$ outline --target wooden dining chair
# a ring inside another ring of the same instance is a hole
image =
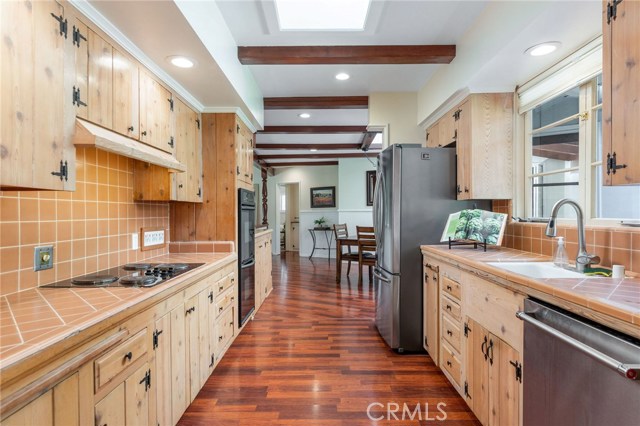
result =
[[[377,248],[374,230],[374,227],[366,227],[358,226],[356,227],[358,242],[358,250],[359,272],[358,284],[362,284],[362,276],[363,266],[368,266],[369,272],[369,283],[373,283],[373,277],[372,270],[375,265],[377,258]]]
[[[337,264],[343,261],[348,261],[347,275],[349,275],[351,266],[351,262],[358,262],[359,258],[358,253],[353,253],[351,249],[351,244],[349,242],[345,243],[341,240],[349,240],[349,234],[348,229],[346,224],[334,224],[333,229],[336,242],[336,246],[338,249],[336,260]],[[339,277],[337,277],[337,282],[339,282]],[[346,252],[344,249],[346,246]]]

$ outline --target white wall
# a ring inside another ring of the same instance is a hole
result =
[[[425,137],[425,133],[417,124],[417,93],[413,92],[405,93],[371,93],[369,96],[369,126],[383,126],[387,125],[388,134],[387,139],[390,144],[407,143],[422,143]]]
[[[338,200],[339,200],[338,223],[346,223],[348,227],[350,235],[356,235],[356,225],[365,226],[372,226],[372,207],[366,205],[366,171],[376,170],[376,159],[372,158],[373,164],[365,158],[347,158],[339,160],[338,170],[340,190]]]
[[[338,166],[313,166],[311,167],[292,167],[277,169],[275,176],[268,177],[268,217],[270,228],[276,229],[279,225],[276,221],[276,212],[280,209],[279,202],[280,184],[291,183],[299,183],[299,202],[300,232],[299,239],[301,256],[307,256],[311,253],[312,241],[308,229],[313,227],[313,221],[323,216],[327,218],[330,224],[338,223],[338,211],[340,192],[338,185]],[[310,187],[336,186],[337,208],[330,208],[310,209]],[[275,232],[272,246],[274,254],[278,254],[280,249],[280,238],[279,233]],[[318,247],[327,246],[323,235],[318,232]],[[327,257],[327,251],[317,251],[313,257]]]

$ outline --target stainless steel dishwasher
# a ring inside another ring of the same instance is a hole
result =
[[[516,314],[524,323],[523,390],[523,426],[640,426],[640,341],[609,329],[545,303],[529,299],[524,303],[524,311]]]

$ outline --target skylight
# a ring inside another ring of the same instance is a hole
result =
[[[285,31],[363,31],[370,3],[371,0],[275,0],[276,9],[280,30]]]

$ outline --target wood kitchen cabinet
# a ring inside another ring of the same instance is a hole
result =
[[[12,189],[75,190],[75,150],[71,142],[70,131],[65,121],[65,108],[68,104],[64,85],[71,82],[72,74],[65,71],[65,60],[72,60],[64,53],[71,48],[70,42],[65,36],[64,24],[69,19],[62,4],[52,1],[0,1],[2,43],[0,49],[3,99],[0,150],[0,188]]]
[[[249,190],[253,190],[253,134],[245,124],[241,120],[237,119],[236,126],[236,163],[237,161],[236,172],[239,184],[238,186]]]
[[[432,359],[435,365],[439,365],[439,352],[440,348],[439,339],[439,301],[440,297],[439,286],[439,266],[434,263],[429,259],[425,258],[423,264],[423,346]]]
[[[215,300],[213,310],[215,316],[209,320],[214,323],[213,333],[211,335],[210,343],[212,351],[211,367],[220,360],[223,356],[239,330],[238,313],[238,286],[236,282],[235,273],[231,273],[223,277],[213,284],[212,289],[213,299]]]
[[[466,350],[466,371],[465,396],[468,404],[483,425],[502,425],[507,426],[519,424],[520,412],[520,388],[522,373],[522,367],[520,355],[516,350],[472,319],[467,317],[465,323],[466,337],[467,341]]]
[[[271,232],[268,232],[256,237],[255,244],[255,280],[256,292],[255,297],[256,311],[259,309],[272,290],[272,259],[271,255],[272,249],[272,236]]]
[[[439,139],[439,120],[427,129],[426,134],[425,142],[422,146],[429,148],[433,148],[441,146]]]
[[[90,121],[110,129],[113,128],[113,47],[100,36],[90,29],[88,30],[88,91],[87,96],[88,112],[87,119]]]
[[[140,141],[164,151],[173,154],[174,150],[174,146],[173,135],[171,135],[170,123],[173,106],[173,100],[171,92],[168,90],[146,71],[141,69],[139,72],[139,99],[140,107],[139,111],[140,129]]]
[[[151,386],[149,365],[145,362],[141,367],[136,370],[115,388],[109,392],[106,396],[96,403],[95,410],[95,426],[119,425],[126,426],[149,425],[149,394]]]
[[[186,166],[187,170],[182,173],[175,173],[171,174],[172,184],[172,189],[171,200],[177,201],[194,202],[202,202],[202,151],[200,133],[200,121],[198,113],[194,111],[178,98],[174,100],[175,155],[177,160],[181,163]]]
[[[636,65],[640,63],[640,2],[629,0],[603,1],[603,119],[602,125],[603,147],[602,157],[603,165],[603,185],[623,185],[640,183],[640,116],[640,67]]]
[[[458,199],[512,199],[512,173],[513,93],[493,93],[491,94],[472,94],[455,109],[453,113],[455,124],[457,162],[457,189]]]
[[[205,288],[197,294],[188,299],[185,303],[186,333],[186,343],[188,355],[188,374],[190,386],[189,393],[189,403],[193,401],[209,376],[209,367],[214,365],[211,361],[211,356],[209,332],[209,299],[213,300],[213,293],[211,288]]]
[[[114,131],[134,139],[138,139],[140,134],[139,131],[139,69],[137,63],[130,57],[114,47],[113,50],[113,124],[112,128]]]

